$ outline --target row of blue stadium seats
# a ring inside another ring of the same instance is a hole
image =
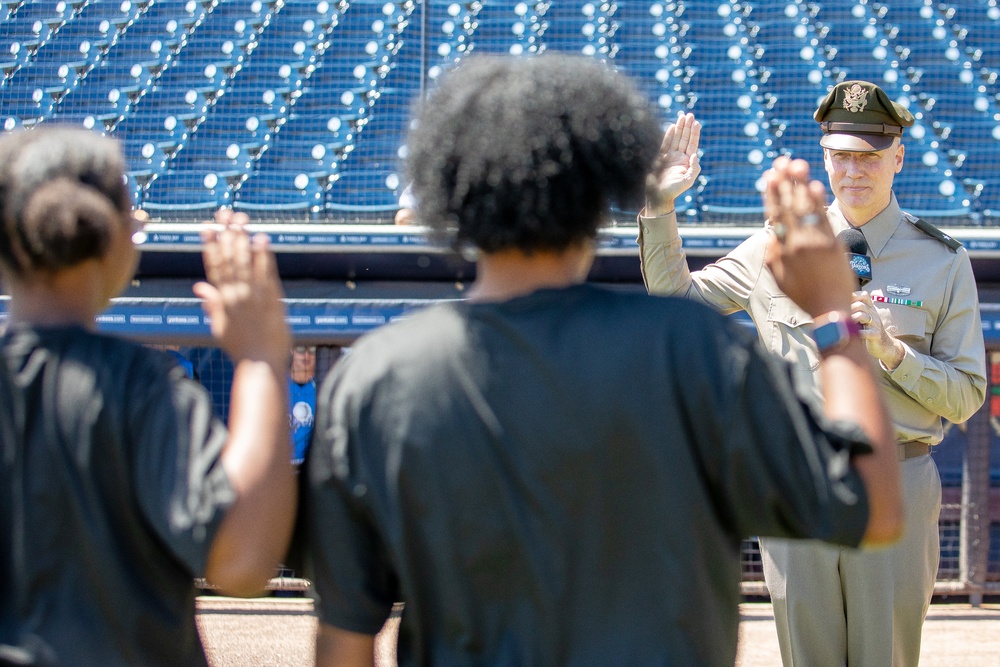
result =
[[[257,212],[266,218],[280,214],[298,220],[331,219],[345,212],[370,213],[384,219],[397,208],[394,193],[401,191],[402,179],[395,171],[387,176],[381,170],[355,171],[332,175],[327,172],[264,171],[259,173],[186,171],[179,170],[151,185],[144,201],[146,209],[164,217],[182,217],[194,211],[205,212],[222,205]],[[991,224],[1000,221],[1000,183],[988,183],[977,190],[915,165],[896,178],[896,192],[902,206],[916,215],[960,225],[962,220]],[[763,217],[761,198],[762,178],[766,164],[757,168],[723,171],[701,176],[698,183],[676,203],[681,220],[689,224],[759,224]],[[633,214],[619,212],[618,218],[628,221]]]

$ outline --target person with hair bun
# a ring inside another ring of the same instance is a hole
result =
[[[287,550],[296,507],[295,475],[288,456],[286,376],[291,337],[284,319],[280,282],[266,239],[248,237],[245,217],[223,209],[203,232],[206,281],[194,286],[212,320],[212,334],[235,363],[229,427],[213,416],[209,394],[156,350],[95,332],[95,319],[130,283],[140,256],[132,238],[142,225],[132,214],[123,179],[124,164],[117,142],[80,129],[42,127],[0,138],[0,276],[10,297],[8,328],[1,340],[0,404],[0,664],[57,665],[207,665],[194,619],[197,576],[227,594],[246,596],[261,592]]]
[[[675,130],[662,131],[655,111],[629,80],[593,60],[557,54],[534,57],[469,57],[448,74],[423,106],[406,146],[421,221],[478,261],[467,301],[439,304],[362,337],[321,385],[313,440],[307,455],[302,507],[311,579],[318,597],[317,665],[371,665],[377,634],[397,601],[404,601],[397,654],[400,665],[733,665],[737,653],[740,538],[754,534],[812,537],[842,544],[890,542],[899,535],[901,506],[896,455],[874,375],[859,338],[845,338],[820,361],[829,397],[822,415],[797,398],[785,363],[764,351],[751,333],[700,304],[587,284],[598,232],[614,204],[627,208],[641,199],[662,145],[675,148],[683,141]],[[779,165],[769,186],[769,205],[788,230],[768,258],[795,301],[814,314],[849,308],[853,276],[823,214],[824,190],[799,162]]]

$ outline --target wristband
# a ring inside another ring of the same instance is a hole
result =
[[[844,347],[849,341],[851,337],[860,337],[860,326],[852,320],[849,314],[841,311],[834,311],[814,318],[814,327],[811,335],[821,356],[834,352]]]

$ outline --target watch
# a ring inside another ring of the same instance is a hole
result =
[[[821,356],[839,349],[846,345],[850,338],[859,336],[860,326],[852,320],[849,314],[839,311],[834,311],[815,318],[812,336],[816,344],[818,352]]]

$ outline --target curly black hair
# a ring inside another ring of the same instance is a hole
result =
[[[81,128],[54,126],[13,133],[0,140],[0,265],[17,275],[32,271],[56,271],[105,254],[117,225],[126,224],[124,216],[132,206],[124,182],[124,161],[117,142]]]
[[[469,56],[450,72],[420,110],[407,141],[407,171],[413,184],[419,220],[449,238],[458,249],[470,244],[487,253],[509,249],[558,251],[595,236],[598,227],[605,222],[612,203],[627,209],[641,201],[646,174],[651,169],[663,135],[653,107],[629,80],[593,59],[559,54],[528,57]]]

